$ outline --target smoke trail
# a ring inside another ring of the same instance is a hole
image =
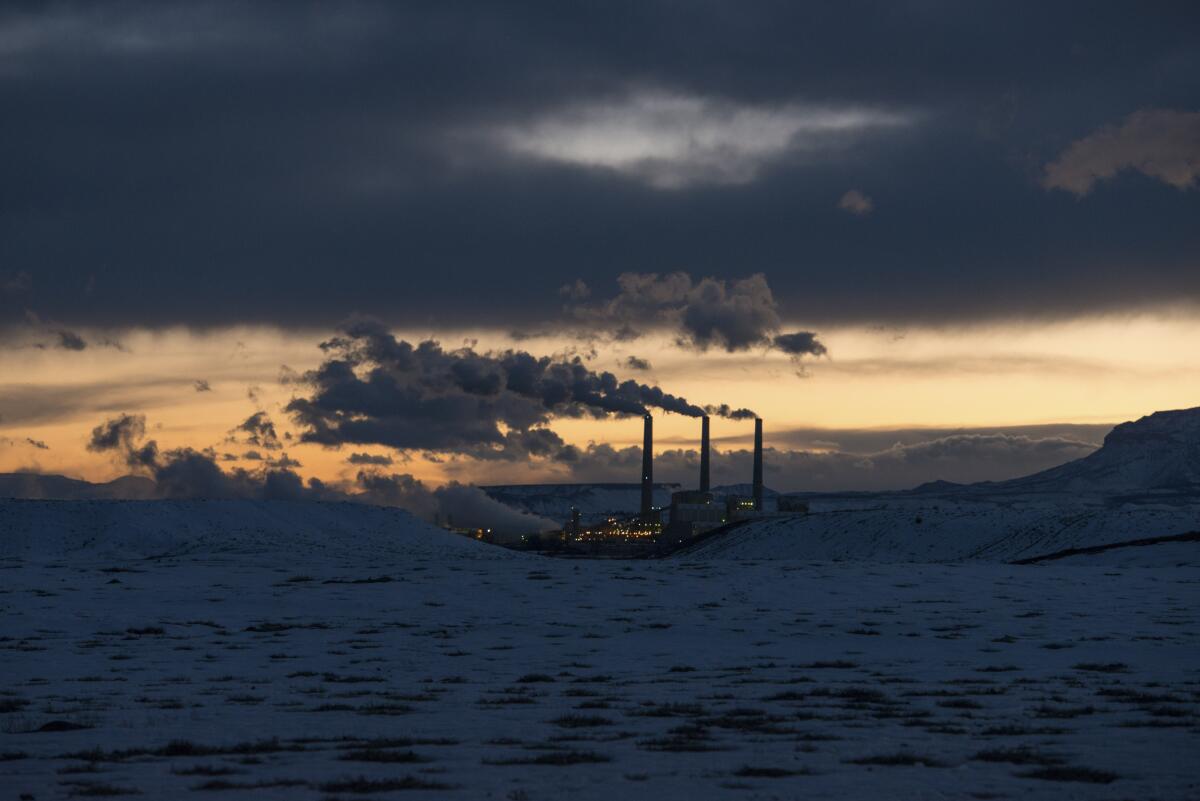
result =
[[[311,388],[309,396],[293,398],[287,409],[301,429],[301,441],[336,447],[345,444],[378,444],[401,449],[456,453],[479,458],[526,458],[531,455],[549,455],[564,443],[548,426],[554,418],[641,416],[652,409],[693,417],[703,416],[706,410],[681,397],[633,380],[619,381],[613,373],[593,371],[579,358],[538,357],[521,350],[480,353],[468,347],[449,351],[431,339],[414,345],[396,338],[377,321],[357,319],[344,326],[340,335],[320,345],[329,356],[321,366],[303,375],[299,382]]]
[[[707,414],[734,420],[738,420],[755,419],[758,415],[753,411],[747,408],[732,409],[729,405],[725,404],[705,406],[705,410]]]

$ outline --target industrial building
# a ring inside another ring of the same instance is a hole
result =
[[[763,514],[762,421],[759,417],[755,419],[752,491],[752,497],[748,499],[733,495],[728,496],[719,504],[710,490],[710,417],[704,416],[701,422],[700,467],[699,490],[673,493],[668,522],[663,531],[664,544],[677,545],[733,521]]]
[[[668,510],[653,506],[653,417],[645,413],[643,420],[643,439],[641,481],[641,505],[637,515],[626,519],[610,518],[602,522],[585,526],[581,522],[578,510],[573,510],[571,521],[563,529],[564,544],[588,545],[594,549],[605,544],[616,546],[642,545],[669,549],[687,542],[698,536],[734,521],[769,514],[763,507],[763,420],[755,418],[752,485],[750,496],[728,495],[719,501],[711,491],[710,456],[710,417],[701,417],[698,489],[673,492]],[[789,504],[789,512],[807,511],[803,504]]]

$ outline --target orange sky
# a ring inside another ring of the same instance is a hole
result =
[[[829,328],[820,332],[830,357],[806,362],[802,378],[788,358],[776,352],[701,355],[674,347],[668,338],[598,345],[591,367],[657,384],[698,404],[722,403],[753,408],[767,421],[767,433],[793,427],[862,428],[1019,425],[1058,422],[1119,422],[1158,410],[1200,405],[1200,318],[1162,313],[1039,324],[1029,322],[946,329]],[[284,432],[292,427],[281,409],[299,388],[278,382],[283,364],[300,371],[320,363],[318,343],[331,332],[246,328],[199,333],[183,330],[118,332],[126,351],[94,346],[80,352],[14,347],[0,354],[0,472],[29,469],[101,480],[127,472],[109,456],[85,451],[90,428],[117,412],[145,413],[149,434],[164,448],[187,445],[241,454],[246,447],[225,441],[230,430],[255,411],[265,410]],[[518,481],[554,478],[552,467],[455,461],[433,464],[416,453],[405,463],[394,468],[430,480]],[[558,420],[552,427],[570,443],[607,442],[616,446],[640,444],[639,421]],[[344,460],[350,453],[291,443],[284,449],[302,464],[300,474],[332,482],[354,474]],[[440,332],[436,337],[450,348],[474,339],[478,350],[515,346],[537,354],[560,352],[570,344],[550,338],[514,341],[493,331]],[[695,443],[696,421],[660,413],[656,427],[656,446],[666,448]],[[750,437],[750,423],[714,420],[714,440]],[[633,353],[654,365],[649,373],[632,374],[619,363]],[[431,335],[429,331],[396,331],[411,341]],[[212,391],[196,392],[194,381],[207,379]],[[389,453],[384,447],[359,447],[358,452]],[[26,438],[45,443],[45,450],[26,443]]]

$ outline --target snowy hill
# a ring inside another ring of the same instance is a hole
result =
[[[1200,495],[1200,408],[1157,412],[1141,419],[1116,426],[1106,437],[1101,448],[1088,456],[1031,476],[996,483],[995,487],[1006,491],[1126,494],[1141,492],[1165,491]]]
[[[1035,499],[1014,503],[1011,499],[929,500],[898,497],[859,503],[817,505],[811,514],[761,519],[744,524],[682,553],[688,558],[853,560],[927,562],[1012,561],[1068,549],[1105,545],[1152,536],[1169,536],[1200,530],[1200,504],[1125,504],[1114,507],[1101,502],[1069,504]],[[1200,548],[1193,542],[1189,546],[1200,556]]]
[[[408,556],[451,558],[512,558],[514,553],[436,528],[399,509],[361,504],[241,500],[67,501],[5,500],[0,501],[0,558],[45,561],[67,558],[151,558],[265,554],[286,562],[288,555],[303,552],[311,556],[375,558],[381,569]]]
[[[802,516],[775,517],[744,524],[687,550],[688,557],[717,558],[863,559],[881,561],[944,562],[969,560],[1008,561],[1069,549],[1107,545],[1144,538],[1177,535],[1200,530],[1200,412],[1199,408],[1157,413],[1113,428],[1101,449],[1088,456],[1025,478],[965,485],[939,481],[902,493],[804,494],[813,513]],[[1180,553],[1200,553],[1197,542],[1142,549],[1136,557],[1143,562],[1179,563]]]

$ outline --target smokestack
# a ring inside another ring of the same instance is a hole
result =
[[[707,415],[702,418],[702,427],[700,453],[700,477],[699,492],[710,492],[710,419]]]
[[[642,460],[642,481],[641,504],[641,514],[645,519],[649,519],[652,510],[653,500],[653,469],[652,465],[653,425],[653,417],[647,413],[644,418],[644,436]]]
[[[755,418],[753,472],[753,497],[755,510],[760,512],[763,508],[763,456],[762,433],[762,418]]]

